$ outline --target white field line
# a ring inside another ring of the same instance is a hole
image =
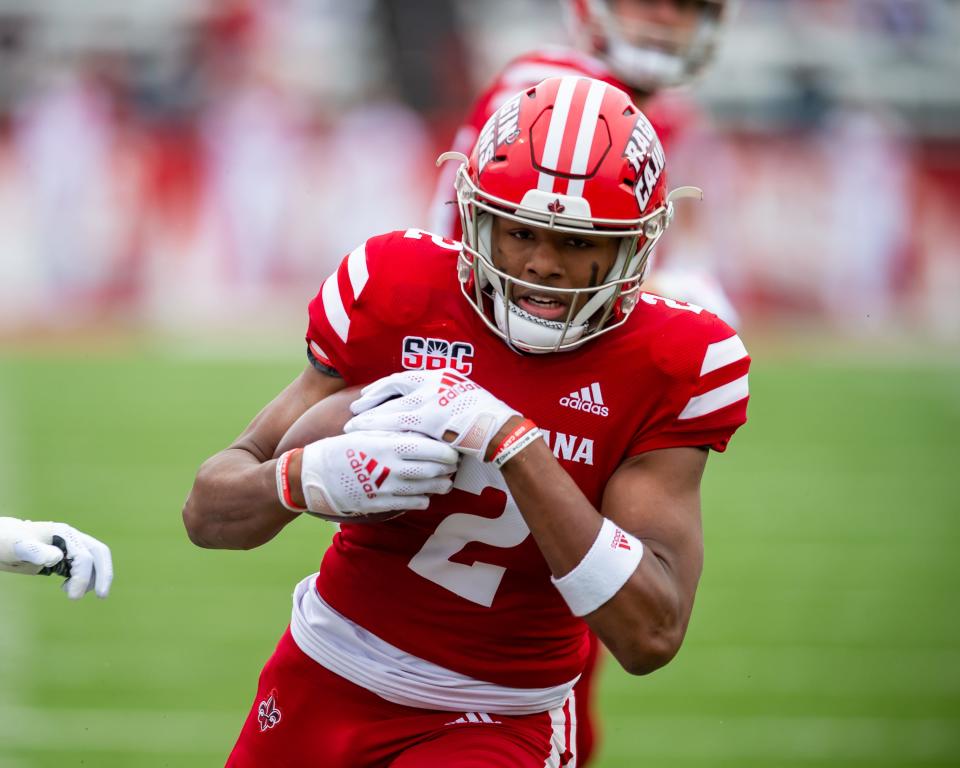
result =
[[[84,750],[149,754],[201,754],[218,755],[224,762],[242,726],[246,713],[239,711],[235,713],[196,711],[73,709],[22,707],[6,705],[0,707],[0,744],[4,750],[15,749],[33,751],[76,750],[81,757]]]

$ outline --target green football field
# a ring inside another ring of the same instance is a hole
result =
[[[894,356],[837,351],[828,356],[800,352],[756,354],[749,422],[724,454],[710,459],[704,490],[706,565],[686,645],[671,665],[647,678],[630,678],[607,663],[600,692],[605,734],[599,767],[744,767],[960,766],[960,355],[917,355],[910,364]],[[316,566],[333,528],[315,519],[301,519],[264,548],[249,552],[212,552],[189,544],[179,514],[199,462],[231,440],[261,405],[300,370],[300,352],[248,360],[169,352],[151,345],[86,351],[86,345],[51,344],[33,351],[0,350],[0,512],[36,519],[64,519],[110,543],[117,576],[109,600],[70,603],[51,580],[0,574],[0,768],[221,766],[253,697],[258,670],[287,622],[292,586]]]

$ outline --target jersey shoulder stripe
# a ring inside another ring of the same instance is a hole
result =
[[[689,420],[704,416],[736,403],[748,397],[748,375],[745,374],[739,378],[710,390],[703,394],[691,397],[679,415],[678,420]]]
[[[747,398],[749,394],[747,373],[748,353],[739,336],[735,334],[727,338],[707,345],[700,369],[698,385],[694,388],[694,392],[677,418],[682,421],[706,416]]]
[[[747,357],[747,351],[739,336],[735,334],[728,338],[708,345],[700,372],[700,377]]]
[[[351,313],[353,305],[360,296],[369,278],[366,260],[366,242],[354,249],[341,265],[339,269],[328,277],[321,288],[321,299],[323,312],[331,327],[344,344],[349,334]],[[352,295],[346,295],[341,277],[345,269],[347,274],[347,279]]]

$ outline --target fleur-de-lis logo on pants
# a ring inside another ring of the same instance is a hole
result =
[[[282,716],[280,711],[276,704],[277,694],[275,688],[267,698],[259,703],[258,712],[258,716],[261,733],[277,725],[280,721]]]

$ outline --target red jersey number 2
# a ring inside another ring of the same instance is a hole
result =
[[[502,566],[480,562],[467,565],[449,560],[468,544],[474,541],[500,548],[512,548],[520,545],[530,533],[499,471],[490,464],[483,463],[472,457],[464,457],[454,482],[454,488],[479,496],[485,488],[493,487],[505,493],[505,505],[501,516],[491,518],[463,513],[455,513],[445,518],[407,565],[420,576],[470,601],[487,607],[491,606],[506,569]]]

